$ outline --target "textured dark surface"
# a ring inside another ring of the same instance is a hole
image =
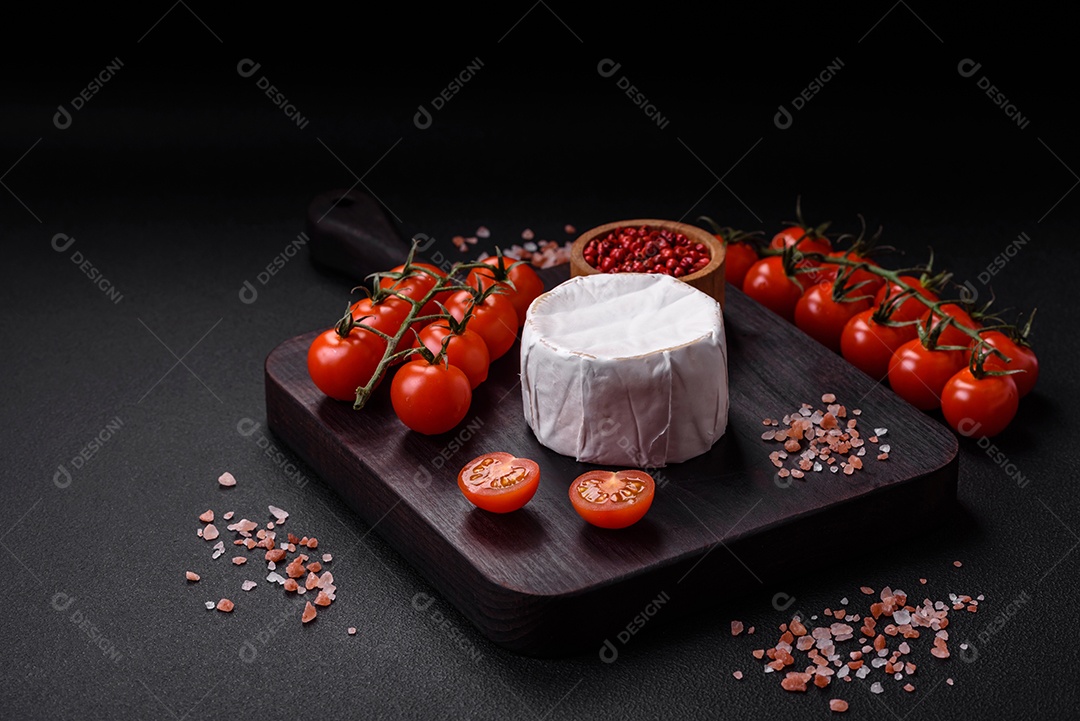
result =
[[[4,614],[0,707],[8,718],[218,718],[285,711],[323,717],[607,718],[825,716],[827,696],[842,693],[858,717],[1071,717],[1077,701],[1071,628],[1080,519],[1075,470],[1075,281],[1078,154],[1069,102],[1072,77],[1071,20],[1044,9],[967,10],[951,18],[916,3],[782,13],[772,7],[720,10],[715,20],[673,5],[648,18],[611,12],[595,21],[554,3],[486,10],[372,11],[360,27],[334,6],[223,18],[214,7],[186,3],[105,17],[12,9],[7,27],[30,43],[8,43],[0,197],[5,252],[0,256],[3,502]],[[937,261],[988,294],[978,276],[1024,232],[1030,239],[991,279],[1002,306],[1039,307],[1038,346],[1044,369],[1037,389],[992,453],[967,440],[960,447],[959,515],[934,533],[908,533],[900,513],[882,516],[880,531],[854,538],[830,532],[790,553],[834,556],[833,564],[692,616],[664,609],[606,665],[595,651],[557,662],[519,657],[489,643],[295,457],[236,430],[243,419],[265,424],[263,359],[284,339],[332,322],[344,308],[351,282],[312,267],[303,248],[263,284],[257,277],[304,229],[309,200],[329,188],[347,188],[358,178],[384,201],[406,236],[426,232],[446,256],[458,257],[448,239],[486,224],[494,242],[512,242],[525,227],[561,240],[565,222],[584,228],[618,218],[710,215],[727,224],[771,230],[790,217],[797,192],[809,217],[855,231],[857,211],[885,227],[885,240],[918,261],[933,245]],[[978,659],[937,662],[919,645],[915,694],[889,684],[879,697],[859,685],[788,695],[749,655],[776,637],[730,637],[732,618],[770,630],[785,619],[771,602],[781,592],[810,614],[887,583],[916,594],[922,576],[927,595],[986,594],[979,614],[959,617],[950,631],[977,644]],[[301,628],[296,607],[264,584],[245,595],[238,586],[253,570],[211,561],[194,518],[208,507],[260,517],[269,502],[291,511],[288,528],[316,535],[335,559],[340,598],[312,627]],[[838,56],[844,68],[780,131],[772,117]],[[484,66],[421,131],[412,117],[477,56]],[[52,117],[117,56],[124,65],[60,131]],[[986,75],[1031,121],[1021,129],[976,85]],[[671,122],[660,129],[616,85],[625,75]],[[265,75],[310,121],[300,129],[256,85]],[[115,304],[70,260],[77,250],[123,295]],[[71,459],[116,418],[121,427],[81,468]],[[633,39],[679,37],[680,52],[645,52]],[[238,604],[232,615],[204,611],[202,602],[229,594]],[[71,617],[96,626],[116,658],[97,647]],[[241,483],[225,492],[214,481],[227,468]],[[608,79],[595,70],[604,57],[623,63]],[[970,79],[956,72],[965,57],[983,64]],[[262,64],[251,78],[235,71],[244,57]],[[76,239],[63,253],[49,245],[58,232]],[[256,303],[239,300],[246,280],[258,289]],[[182,581],[188,567],[204,575],[196,587]]]

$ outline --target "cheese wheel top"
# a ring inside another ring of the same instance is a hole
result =
[[[721,306],[710,296],[673,277],[661,274],[610,273],[574,277],[537,298],[529,307],[526,323],[542,343],[565,353],[605,359],[633,358],[685,346],[709,337],[723,337]]]

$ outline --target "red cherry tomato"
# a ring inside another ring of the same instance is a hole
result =
[[[365,298],[353,304],[350,309],[353,317],[357,322],[380,331],[390,336],[397,333],[411,308],[407,302],[393,297],[389,297],[375,303],[369,298]],[[411,334],[406,333],[402,338],[394,352],[400,351],[410,346],[412,341]]]
[[[469,379],[471,387],[474,389],[488,377],[490,357],[486,344],[481,336],[468,328],[459,334],[453,334],[446,321],[435,321],[420,331],[418,335],[417,345],[422,344],[432,353],[437,355],[441,350],[444,338],[450,336],[446,352],[446,358],[450,365],[460,368]]]
[[[970,437],[992,437],[1002,432],[1014,418],[1019,405],[1019,394],[1012,375],[987,375],[977,379],[969,368],[965,368],[953,376],[944,386],[941,396],[942,411],[950,426],[963,435]]]
[[[894,353],[901,345],[917,336],[914,326],[892,326],[879,323],[874,319],[875,309],[871,308],[858,313],[847,322],[841,335],[840,348],[844,358],[871,377],[879,381],[885,379]]]
[[[649,474],[639,470],[608,471],[595,469],[578,476],[570,486],[569,495],[573,507],[582,518],[591,524],[602,528],[615,529],[628,527],[641,519],[651,506],[655,493],[655,481]]]
[[[794,320],[795,307],[803,293],[802,287],[785,273],[781,256],[770,256],[759,260],[750,267],[744,280],[743,291],[749,296],[779,315],[790,321]]]
[[[913,297],[905,297],[893,313],[892,320],[899,322],[913,321],[921,319],[927,312],[928,308],[925,304]],[[875,298],[875,305],[881,306],[886,299],[891,300],[895,298],[903,292],[902,287],[890,282],[877,291]],[[933,302],[939,300],[937,295],[924,287],[920,279],[909,276],[900,276],[900,280],[914,288],[919,295]]]
[[[954,319],[941,332],[936,343],[940,345],[970,347],[975,341],[957,326],[962,326],[972,330],[977,330],[981,325],[971,317],[969,313],[959,306],[954,304],[945,304],[938,308],[945,316]],[[945,322],[945,317],[928,309],[921,319],[928,331],[932,331]]]
[[[748,270],[759,260],[757,250],[752,243],[738,242],[729,242],[725,244],[725,279],[727,283],[742,288]],[[720,234],[714,236],[719,240],[724,240]]]
[[[361,328],[353,328],[344,339],[335,329],[329,329],[316,337],[309,348],[307,359],[309,374],[317,387],[326,395],[337,400],[346,401],[354,400],[358,388],[368,384],[382,359],[386,344],[381,338]]]
[[[465,497],[479,508],[496,513],[505,513],[520,509],[533,498],[538,488],[541,474],[537,463],[529,459],[518,458],[506,452],[492,452],[477,457],[463,467],[457,477],[458,485]]]
[[[851,294],[858,296],[875,296],[885,284],[885,279],[863,268],[858,268],[851,272],[845,285],[854,289]],[[825,262],[817,272],[811,275],[820,282],[829,281],[835,281],[839,274],[849,266],[843,266],[832,263]],[[870,266],[877,267],[877,263],[870,259],[848,251],[835,251],[827,254],[831,257],[843,258],[854,263],[864,263]]]
[[[519,327],[524,324],[526,312],[533,300],[544,292],[543,282],[529,263],[523,262],[517,265],[512,264],[519,262],[512,258],[504,257],[503,262],[508,269],[508,278],[514,287],[502,284],[507,292],[506,296],[512,304],[517,315]],[[466,281],[468,285],[483,290],[500,278],[498,268],[498,255],[484,259],[484,263],[494,266],[491,270],[477,269],[471,270]]]
[[[518,317],[512,302],[504,295],[495,292],[487,296],[480,306],[473,306],[473,294],[469,291],[459,291],[451,296],[444,305],[456,320],[461,321],[469,307],[473,307],[472,314],[468,327],[482,337],[487,345],[491,361],[496,360],[507,352],[515,341],[518,327]]]
[[[412,262],[410,269],[410,274],[400,279],[383,278],[378,282],[382,288],[393,291],[416,301],[422,300],[446,274],[436,266],[426,263]],[[449,291],[438,295],[422,307],[419,316],[436,315],[440,312],[435,301],[442,302],[449,296]],[[392,269],[393,273],[405,273],[405,265],[399,265]]]
[[[1038,358],[1030,346],[1015,341],[1000,331],[989,331],[981,334],[983,339],[986,344],[1001,351],[1011,361],[1007,363],[996,355],[991,353],[987,358],[984,364],[984,369],[993,371],[1010,370],[1021,370],[1025,372],[1010,375],[1015,383],[1020,399],[1030,393],[1037,381],[1039,372]]]
[[[942,390],[949,379],[965,367],[968,361],[967,355],[964,351],[931,350],[925,349],[920,339],[903,343],[895,352],[889,366],[888,379],[891,387],[898,395],[916,407],[923,410],[932,410],[940,407]]]
[[[444,363],[432,365],[422,358],[405,363],[396,373],[391,384],[391,401],[396,414],[407,427],[417,432],[429,435],[444,433],[452,429],[463,420],[471,404],[472,392],[468,377],[458,368]]]
[[[826,237],[817,235],[811,230],[798,226],[792,226],[782,230],[775,235],[769,244],[772,248],[781,250],[786,247],[794,245],[800,251],[804,253],[814,253],[827,254],[832,250],[831,241]]]
[[[825,346],[836,352],[840,351],[841,336],[848,321],[854,316],[862,311],[870,309],[870,300],[865,298],[842,301],[835,301],[833,295],[833,282],[822,282],[811,287],[801,297],[796,305],[794,316],[796,326]]]

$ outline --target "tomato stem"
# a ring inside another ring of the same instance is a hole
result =
[[[471,270],[481,268],[491,269],[496,266],[481,262],[462,262],[453,264],[445,276],[438,275],[429,269],[413,263],[420,239],[415,238],[401,272],[378,272],[367,276],[373,279],[373,291],[364,288],[374,302],[393,296],[407,302],[410,307],[397,332],[391,335],[353,320],[350,310],[335,326],[340,334],[347,326],[346,334],[355,327],[360,327],[375,334],[387,342],[386,350],[371,379],[366,385],[357,389],[353,409],[362,409],[370,398],[376,385],[392,364],[411,355],[419,354],[433,364],[445,359],[446,338],[439,354],[433,354],[422,344],[417,348],[411,347],[400,351],[396,351],[407,332],[415,332],[412,327],[417,321],[440,320],[458,323],[440,303],[439,307],[444,312],[438,315],[421,315],[421,310],[442,293],[468,291],[473,294],[474,304],[480,303],[492,293],[506,293],[497,283],[492,283],[486,290],[481,291],[462,282],[459,278]],[[422,272],[437,280],[422,299],[411,298],[395,290],[393,285],[384,289],[379,282],[386,279],[397,281],[414,276]],[[471,313],[470,307],[465,318],[459,325],[464,328]]]
[[[781,250],[769,249],[761,251],[765,255],[783,255],[785,270],[795,281],[794,274],[814,272],[817,268],[796,267],[798,262],[806,260],[831,264],[851,269],[848,273],[861,269],[884,279],[900,290],[898,295],[913,298],[927,307],[941,321],[927,334],[922,323],[917,321],[921,338],[928,349],[950,350],[969,350],[959,346],[936,346],[937,338],[947,325],[951,324],[975,342],[971,350],[973,355],[982,340],[980,331],[955,322],[951,316],[941,310],[941,306],[950,304],[963,305],[963,300],[933,300],[925,297],[913,286],[904,281],[900,276],[921,273],[921,282],[926,289],[936,292],[944,286],[953,275],[947,272],[930,275],[933,261],[933,250],[926,266],[892,271],[877,265],[869,264],[862,260],[854,260],[844,255],[836,256],[815,252],[801,252],[792,245]]]

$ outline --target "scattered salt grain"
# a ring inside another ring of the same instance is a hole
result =
[[[351,635],[355,635],[357,631],[358,630],[354,627],[349,627],[348,630],[348,634]]]
[[[847,711],[849,707],[848,702],[842,699],[831,699],[829,702],[829,707],[832,712],[842,713]]]
[[[736,636],[740,635],[744,629],[744,623],[738,620],[733,620],[730,625],[731,629],[731,635]]]
[[[953,565],[958,568],[962,567],[962,565],[963,565],[961,561],[958,560],[953,562]]]
[[[732,673],[732,674],[735,679],[740,680],[744,677],[742,671],[737,670]]]
[[[215,525],[210,523],[203,529],[202,538],[205,540],[210,541],[215,539],[219,537],[219,532]]]
[[[874,682],[870,689],[872,693],[877,694],[881,694],[884,690],[882,684],[879,682]]]
[[[326,553],[322,555],[322,559],[323,563],[328,563],[332,561],[332,556],[330,553]]]
[[[534,233],[531,229],[527,228],[521,232],[521,238],[526,241],[531,240],[535,237]]]
[[[232,487],[236,485],[236,480],[234,476],[229,472],[225,472],[219,477],[218,481],[221,487]]]
[[[186,579],[191,582],[197,582],[201,579],[199,575],[191,571],[186,571]]]
[[[214,513],[212,509],[209,509],[199,516],[199,520],[205,523],[211,523],[214,519]]]
[[[257,586],[257,582],[250,580],[245,580],[242,585],[242,591],[249,591]]]
[[[215,607],[215,603],[212,601],[206,601],[204,605],[207,610],[213,610]]]
[[[270,512],[275,518],[277,524],[282,524],[289,517],[289,513],[273,505],[269,505],[268,508]]]
[[[234,603],[230,600],[226,598],[222,598],[217,604],[216,608],[220,611],[228,613],[233,611],[234,607]]]
[[[307,623],[316,618],[317,612],[315,608],[311,603],[312,602],[307,602],[304,610],[302,614],[302,623]]]

